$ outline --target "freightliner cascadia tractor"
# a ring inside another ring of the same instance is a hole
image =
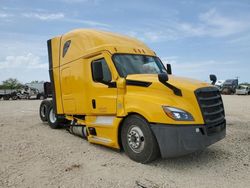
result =
[[[226,122],[222,98],[217,88],[207,83],[172,75],[170,65],[165,68],[160,59],[155,53],[143,43],[135,39],[128,37],[108,32],[84,29],[79,29],[51,39],[47,41],[49,61],[49,71],[52,88],[52,101],[44,100],[40,106],[40,116],[43,121],[47,121],[51,128],[55,129],[61,126],[66,126],[69,132],[81,136],[91,143],[99,144],[124,151],[132,160],[142,163],[147,163],[160,156],[164,158],[185,155],[200,150],[224,138],[226,133]]]

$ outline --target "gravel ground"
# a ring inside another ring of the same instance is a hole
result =
[[[160,159],[150,164],[144,165],[132,161],[122,152],[118,152],[105,147],[91,144],[80,138],[72,135],[63,129],[57,130],[53,130],[39,120],[38,110],[40,102],[36,100],[26,101],[0,101],[0,187],[110,187],[209,187],[249,187],[250,181],[250,96],[223,96],[224,103],[226,111],[227,125],[227,135],[225,139],[211,146],[203,151],[179,158],[171,159]]]

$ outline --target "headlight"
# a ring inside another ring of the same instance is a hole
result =
[[[184,111],[184,110],[172,107],[166,106],[162,106],[165,113],[171,118],[177,121],[194,121],[194,119],[192,115],[188,112]]]

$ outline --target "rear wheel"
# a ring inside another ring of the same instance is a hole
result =
[[[46,117],[47,111],[48,109],[51,104],[51,101],[45,100],[41,102],[39,110],[40,119],[44,122],[48,121],[47,120],[47,115]]]
[[[137,162],[144,163],[148,163],[156,159],[159,155],[159,148],[156,140],[155,137],[152,132],[147,121],[143,118],[137,115],[133,115],[125,119],[125,120],[122,126],[121,135],[122,145],[124,149],[126,154],[133,160]]]
[[[17,96],[15,95],[10,98],[13,100],[17,100]]]
[[[60,127],[59,123],[59,119],[57,117],[53,108],[53,106],[51,103],[49,106],[46,114],[47,120],[49,124],[49,125],[52,129],[56,129]]]
[[[45,98],[43,94],[39,94],[37,97],[37,99],[44,100]]]

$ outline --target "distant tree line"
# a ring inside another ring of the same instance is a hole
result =
[[[10,78],[2,82],[1,86],[0,84],[0,89],[19,89],[23,87],[23,84],[20,82],[15,78]]]

